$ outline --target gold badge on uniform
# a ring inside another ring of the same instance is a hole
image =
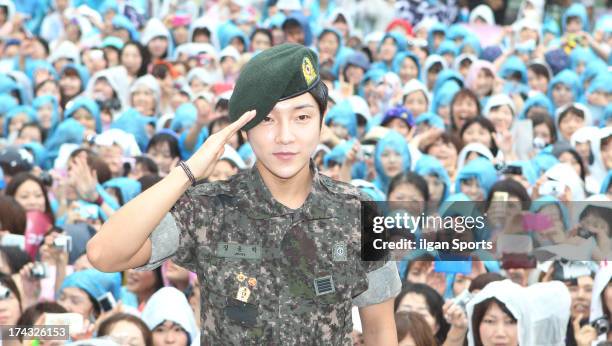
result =
[[[238,300],[246,303],[248,300],[250,296],[251,292],[249,288],[244,286],[240,286],[236,295],[236,299]]]
[[[309,57],[304,57],[302,64],[302,71],[307,84],[309,86],[316,80],[317,76],[316,77],[316,72],[312,63]]]
[[[241,271],[236,277],[237,281],[242,282],[246,279],[246,277]]]
[[[255,286],[257,282],[256,278],[252,277],[248,279],[248,285],[251,287],[255,287]]]

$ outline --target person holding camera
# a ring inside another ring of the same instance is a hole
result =
[[[393,298],[401,288],[395,263],[386,261],[363,262],[359,259],[360,192],[352,186],[334,181],[320,174],[310,158],[318,143],[327,102],[327,89],[320,79],[316,54],[306,47],[295,44],[283,44],[259,53],[244,66],[229,102],[231,124],[208,138],[189,160],[180,162],[163,180],[145,191],[117,211],[88,243],[87,254],[94,267],[109,272],[135,268],[149,270],[174,255],[173,262],[197,274],[202,286],[202,344],[282,344],[311,342],[347,345],[351,343],[351,307],[358,305],[366,345],[398,345],[393,314]],[[241,129],[245,130],[257,158],[256,167],[233,176],[229,181],[196,184],[210,175],[228,140]]]

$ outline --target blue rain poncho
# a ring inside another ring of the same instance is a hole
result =
[[[69,108],[65,111],[64,116],[65,119],[73,118],[72,117],[76,111],[82,108],[86,109],[95,119],[95,130],[98,134],[102,132],[102,122],[100,113],[100,109],[97,103],[93,100],[89,98],[85,97],[78,97],[69,103]]]
[[[573,95],[574,101],[576,101],[580,99],[582,95],[582,88],[579,76],[575,72],[571,70],[565,69],[557,74],[550,82],[548,88],[548,97],[553,101],[552,94],[554,89],[557,84],[563,84],[567,86],[571,90]]]
[[[233,39],[237,38],[241,39],[244,45],[245,49],[248,49],[250,43],[248,38],[245,33],[241,30],[233,23],[228,21],[218,27],[216,32],[219,42],[221,50],[230,45]]]
[[[28,122],[36,122],[37,118],[36,111],[33,107],[29,106],[17,106],[8,111],[5,116],[4,123],[4,128],[3,130],[5,135],[9,135],[9,129],[12,119],[19,115],[24,114],[28,116]]]
[[[488,195],[491,188],[497,180],[497,171],[491,161],[485,158],[479,157],[470,161],[458,172],[455,183],[455,191],[461,191],[461,182],[469,179],[476,178],[485,198]]]
[[[107,293],[111,293],[118,301],[120,297],[121,279],[121,274],[117,272],[115,273],[109,273],[101,272],[95,269],[87,269],[75,272],[65,278],[59,291],[61,293],[66,288],[78,288],[84,291],[94,299],[96,299]]]
[[[402,160],[401,166],[402,166],[401,172],[406,172],[410,171],[411,161],[410,151],[407,143],[404,137],[394,130],[390,130],[383,138],[379,140],[376,146],[374,162],[376,173],[376,177],[373,182],[377,188],[386,193],[388,192],[388,188],[392,177],[387,176],[382,165],[382,154],[388,149],[392,150],[399,154]]]
[[[569,230],[570,225],[569,216],[569,212],[563,203],[560,202],[555,196],[546,195],[537,199],[531,203],[530,211],[537,214],[540,210],[549,205],[555,205],[559,210],[561,214],[564,227],[565,230]]]
[[[182,131],[186,131],[195,123],[197,116],[197,109],[191,102],[181,104],[176,110],[174,118],[172,120],[170,125],[170,129],[177,133],[181,133]]]
[[[444,185],[444,191],[440,203],[447,199],[450,194],[451,185],[451,181],[448,173],[439,160],[432,156],[428,155],[422,155],[417,162],[415,168],[415,173],[416,173],[422,176],[431,175],[436,176]]]
[[[51,168],[59,153],[60,149],[63,144],[73,144],[82,145],[85,127],[72,118],[68,118],[60,123],[52,135],[46,140],[45,145],[47,151],[47,155],[44,167],[46,169]]]
[[[554,107],[551,100],[545,95],[541,93],[538,93],[529,97],[526,101],[520,114],[519,115],[518,120],[527,119],[527,115],[530,109],[534,107],[538,107],[543,108],[547,111],[551,118],[554,116]]]
[[[117,188],[120,192],[124,204],[125,204],[137,196],[141,191],[141,183],[137,180],[125,177],[118,177],[109,180],[102,184],[103,188]]]
[[[349,102],[347,100],[337,104],[329,110],[325,118],[325,124],[330,125],[331,123],[345,127],[348,131],[350,137],[353,138],[357,137],[357,118]]]
[[[579,3],[573,3],[564,13],[562,17],[562,29],[565,34],[567,27],[567,22],[570,17],[577,17],[581,20],[582,24],[582,30],[586,32],[590,32],[590,25],[588,17],[587,9],[583,4]]]

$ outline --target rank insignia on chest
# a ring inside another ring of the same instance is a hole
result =
[[[314,284],[316,295],[319,296],[335,292],[335,289],[333,280],[331,275],[321,277],[314,279]]]
[[[343,261],[347,261],[347,248],[346,243],[342,242],[337,242],[333,244],[332,249],[332,260],[335,262]]]
[[[251,292],[249,288],[245,286],[240,286],[237,292],[236,297],[237,300],[241,301],[246,303],[248,300],[251,294]]]

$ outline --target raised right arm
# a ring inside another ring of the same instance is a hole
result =
[[[142,193],[115,212],[105,223],[100,230],[87,244],[87,255],[89,260],[95,268],[107,272],[115,272],[142,266],[148,263],[152,252],[152,246],[150,236],[160,222],[190,185],[190,180],[181,167],[174,167],[169,175]],[[211,174],[216,162],[223,153],[224,144],[241,128],[254,117],[255,111],[246,113],[239,119],[222,130],[211,136],[186,163],[198,180],[206,178]]]

